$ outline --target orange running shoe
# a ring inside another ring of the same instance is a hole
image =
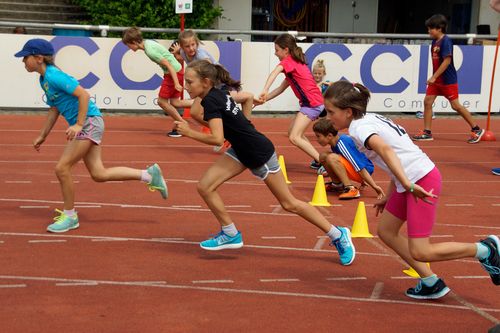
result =
[[[358,189],[356,187],[352,186],[346,186],[344,191],[345,192],[339,195],[339,200],[349,200],[353,199],[358,198],[360,197],[360,193]]]

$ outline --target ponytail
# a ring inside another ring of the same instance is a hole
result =
[[[218,64],[214,64],[215,68],[217,71],[217,79],[219,83],[222,83],[238,91],[241,90],[241,82],[235,80],[230,77],[230,74],[222,65]]]
[[[327,100],[335,106],[341,109],[351,108],[352,110],[354,119],[362,118],[366,113],[367,105],[370,98],[370,92],[365,86],[359,83],[352,83],[346,80],[342,80],[333,83],[326,91],[324,94],[324,99]]]
[[[290,54],[294,60],[303,64],[307,64],[306,59],[301,47],[298,47],[296,43],[295,38],[291,35],[286,33],[281,35],[280,35],[275,39],[274,43],[283,49],[288,48]]]

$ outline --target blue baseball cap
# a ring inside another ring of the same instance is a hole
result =
[[[51,43],[46,40],[42,39],[31,39],[24,45],[21,51],[18,52],[13,56],[18,57],[23,57],[31,55],[53,55],[55,52],[53,47]]]

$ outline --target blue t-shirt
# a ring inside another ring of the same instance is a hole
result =
[[[344,134],[339,136],[339,139],[336,145],[331,147],[331,151],[342,156],[351,163],[354,168],[356,172],[360,172],[362,169],[366,169],[370,176],[374,170],[374,166],[372,162],[366,157],[366,155],[358,150],[353,140],[350,136]]]
[[[432,41],[431,49],[431,53],[433,68],[433,73],[435,73],[446,57],[451,57],[451,62],[442,74],[436,79],[436,83],[446,85],[453,84],[457,84],[457,74],[456,70],[454,66],[453,55],[453,44],[450,38],[445,34],[441,39]]]
[[[187,56],[183,50],[181,48],[180,53],[185,62],[188,64],[193,61],[198,60],[208,60],[213,64],[218,64],[218,63],[206,50],[201,48],[197,48],[195,56],[190,60],[188,60]]]
[[[39,82],[46,95],[46,103],[51,107],[55,107],[58,111],[66,120],[70,126],[74,125],[77,121],[78,113],[78,98],[72,95],[79,83],[76,79],[52,65],[48,65],[44,76],[40,76]],[[100,111],[93,101],[89,100],[87,115],[87,117],[96,116],[102,116]]]

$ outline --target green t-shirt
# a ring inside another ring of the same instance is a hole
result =
[[[172,66],[176,73],[180,71],[182,67],[181,65],[174,56],[171,52],[170,52],[163,46],[157,42],[152,40],[144,40],[144,46],[146,55],[154,62],[160,65],[165,74],[169,74],[167,67],[160,64],[163,59],[166,59]]]

